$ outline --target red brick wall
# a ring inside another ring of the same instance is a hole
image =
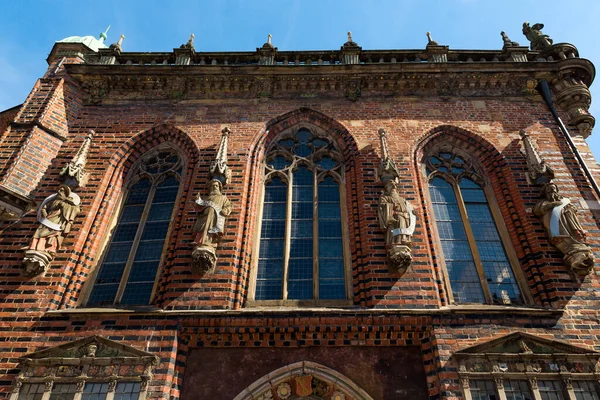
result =
[[[60,169],[78,149],[89,128],[96,131],[87,168],[92,173],[88,185],[76,192],[82,197],[82,212],[45,277],[28,278],[21,275],[22,249],[38,225],[32,214],[7,229],[0,238],[0,382],[5,395],[15,374],[16,358],[35,350],[94,333],[159,354],[162,359],[150,388],[153,398],[177,397],[185,382],[187,353],[201,355],[204,348],[379,346],[421,346],[429,395],[452,397],[459,389],[451,353],[481,341],[520,329],[600,351],[597,303],[600,298],[600,277],[593,273],[580,282],[570,277],[560,255],[551,245],[541,222],[531,213],[540,192],[525,181],[526,165],[519,138],[519,129],[527,130],[555,172],[562,194],[575,201],[595,198],[576,161],[541,99],[438,100],[421,98],[379,99],[365,98],[353,103],[346,100],[227,100],[177,104],[130,102],[75,107],[72,115],[66,109],[77,100],[65,102],[65,118],[55,121],[68,138],[64,143],[46,133],[11,128],[3,136],[0,157],[2,178],[18,184],[13,166],[34,153],[26,142],[45,140],[47,169],[35,168],[30,187],[38,202],[58,189]],[[353,302],[357,309],[414,309],[414,315],[375,310],[370,314],[346,312],[294,311],[299,317],[273,317],[242,311],[248,288],[263,150],[280,131],[304,121],[329,131],[346,157],[346,190],[352,264]],[[564,314],[482,310],[464,314],[436,313],[432,310],[449,305],[443,284],[439,253],[432,234],[433,214],[427,207],[428,190],[420,170],[421,156],[428,147],[445,139],[477,156],[489,179],[534,300],[532,306],[562,309]],[[113,216],[117,211],[125,177],[132,164],[146,151],[166,140],[175,144],[187,161],[183,176],[184,193],[179,203],[154,305],[170,312],[127,314],[44,314],[48,310],[75,308],[99,258]],[[234,205],[219,250],[216,272],[200,276],[190,268],[192,228],[198,213],[193,201],[198,192],[204,192],[210,163],[214,158],[223,124],[230,127],[229,162],[233,177],[225,192]],[[415,206],[418,222],[413,241],[413,267],[403,276],[388,271],[383,232],[377,224],[377,204],[383,188],[376,175],[380,157],[378,128],[386,128],[391,154],[400,170],[403,195]],[[578,214],[589,234],[589,242],[597,252],[600,238],[597,221],[588,209]],[[73,99],[78,99],[76,86],[70,85]]]

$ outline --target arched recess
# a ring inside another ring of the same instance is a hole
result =
[[[455,149],[462,154],[468,154],[470,158],[476,160],[483,176],[493,193],[493,202],[498,202],[493,207],[498,210],[508,230],[514,230],[516,234],[521,240],[515,242],[514,237],[506,238],[505,242],[510,242],[519,257],[520,268],[524,268],[522,272],[527,278],[527,285],[533,296],[538,298],[543,303],[548,301],[543,283],[533,282],[531,277],[540,273],[529,241],[521,239],[527,237],[527,227],[528,223],[523,214],[517,209],[516,204],[521,201],[517,185],[512,175],[509,164],[505,156],[491,143],[481,136],[461,128],[450,125],[441,125],[429,131],[419,138],[414,145],[414,163],[416,171],[420,171],[418,180],[421,193],[428,193],[428,188],[424,157],[428,156],[435,149]],[[424,217],[430,219],[425,224],[428,230],[429,237],[435,237],[432,231],[435,222],[432,218],[432,212]],[[425,194],[422,199],[424,209],[431,209]],[[449,299],[442,293],[442,300],[448,305]],[[527,273],[528,268],[534,268],[535,272]]]
[[[236,396],[233,400],[267,400],[274,399],[277,394],[279,398],[294,399],[355,400],[374,400],[371,396],[347,377],[336,371],[320,364],[309,361],[300,361],[280,368],[258,379]]]
[[[349,132],[341,123],[322,113],[311,109],[302,107],[272,119],[266,125],[253,141],[250,147],[250,158],[251,162],[248,186],[248,201],[246,209],[251,210],[250,217],[246,219],[248,225],[243,230],[256,233],[260,218],[256,211],[260,209],[261,205],[263,181],[262,182],[266,150],[270,147],[274,139],[290,132],[305,129],[318,136],[326,136],[332,140],[342,155],[345,173],[345,203],[347,214],[348,228],[350,232],[358,231],[358,205],[351,200],[356,198],[356,176],[355,159],[358,154],[358,146],[355,140]],[[245,302],[254,288],[254,274],[250,272],[252,263],[248,262],[240,270],[240,280],[236,292],[240,303]],[[358,247],[361,242],[356,236],[350,235],[348,244],[352,255],[361,260],[361,251]],[[254,236],[248,245],[254,247],[258,240]],[[357,292],[356,288],[349,291],[352,295]],[[253,248],[252,253],[256,254],[257,249]],[[350,275],[348,282],[353,282]],[[242,287],[248,292],[242,292]],[[360,261],[354,263],[362,265]],[[353,276],[357,271],[352,271]]]
[[[131,137],[119,146],[105,162],[106,170],[102,173],[103,177],[96,188],[96,195],[90,206],[85,230],[86,234],[82,248],[87,249],[95,249],[93,254],[88,251],[80,253],[78,261],[61,302],[60,308],[75,306],[81,299],[81,289],[88,279],[93,278],[89,272],[102,252],[102,245],[106,243],[108,228],[123,188],[123,184],[132,166],[146,153],[152,149],[167,143],[179,153],[184,160],[182,174],[182,187],[189,186],[196,165],[199,158],[197,145],[187,133],[170,124],[162,124],[140,132]],[[183,191],[179,199],[179,204],[185,204],[192,195]],[[176,221],[171,231],[177,231],[180,221]],[[88,276],[86,280],[81,280],[80,276]],[[98,137],[102,137],[102,133],[97,133]],[[173,251],[170,247],[168,252]]]

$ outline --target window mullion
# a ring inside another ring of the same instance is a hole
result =
[[[282,292],[282,299],[287,301],[288,295],[288,271],[290,254],[291,240],[291,226],[292,212],[293,190],[293,175],[291,167],[288,173],[288,187],[286,209],[286,220],[285,229],[284,250],[283,271]]]
[[[139,245],[144,229],[156,190],[158,180],[154,179],[145,204],[136,233],[132,245],[123,273],[117,292],[114,303],[120,303],[122,297],[124,292]]]
[[[320,281],[319,274],[319,234],[318,227],[319,223],[318,204],[318,183],[317,172],[316,167],[313,171],[313,295],[314,299],[319,299],[319,286]]]
[[[453,187],[457,201],[463,224],[467,237],[470,249],[472,253],[477,272],[480,280],[481,287],[487,304],[492,302],[491,294],[487,282],[485,274],[472,229],[468,217],[463,197],[460,189],[457,183],[453,183]]]

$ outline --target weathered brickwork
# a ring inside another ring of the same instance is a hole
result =
[[[188,399],[199,393],[207,398],[230,399],[274,370],[297,361],[314,361],[342,373],[376,399],[409,398],[464,399],[455,352],[517,331],[560,341],[592,351],[600,351],[600,273],[597,267],[583,278],[572,275],[533,210],[540,197],[540,188],[527,182],[528,169],[519,131],[525,130],[535,142],[541,156],[554,171],[561,193],[577,206],[590,248],[600,258],[599,199],[543,99],[537,92],[519,88],[531,86],[526,78],[504,85],[491,83],[455,89],[448,82],[442,91],[425,94],[434,84],[421,77],[402,85],[403,95],[383,96],[377,90],[392,90],[387,80],[394,65],[365,65],[365,78],[357,88],[344,80],[333,83],[342,74],[328,68],[323,74],[327,84],[312,80],[295,82],[292,70],[286,70],[286,82],[271,86],[263,81],[256,95],[249,94],[256,83],[239,82],[212,88],[207,82],[224,71],[195,65],[188,71],[207,80],[179,88],[153,65],[138,65],[147,69],[147,88],[141,88],[139,72],[129,84],[113,71],[132,72],[131,65],[86,65],[80,57],[49,59],[49,72],[39,80],[19,111],[1,114],[0,161],[0,185],[39,203],[60,188],[62,167],[72,159],[90,130],[95,131],[85,170],[91,174],[87,185],[76,189],[82,209],[45,275],[23,275],[23,252],[39,224],[34,210],[0,228],[0,397],[9,399],[21,356],[95,334],[159,356],[148,387],[149,399]],[[348,240],[351,256],[351,306],[335,308],[305,307],[248,307],[256,246],[265,151],[281,132],[300,126],[326,132],[344,156]],[[429,150],[443,143],[464,150],[480,163],[524,278],[520,285],[531,301],[524,305],[454,305],[449,294],[423,159]],[[151,304],[140,307],[85,308],[123,202],[133,165],[148,151],[166,142],[175,147],[183,159],[180,188]],[[200,213],[194,199],[205,192],[224,126],[229,127],[228,163],[232,176],[224,191],[233,206],[217,251],[218,261],[214,272],[202,273],[192,268],[193,227]],[[385,128],[389,150],[399,172],[399,193],[414,206],[418,224],[412,239],[412,265],[405,274],[390,272],[383,228],[379,226],[377,212],[383,186],[376,173],[382,156],[377,131]],[[600,170],[582,136],[574,126],[569,130],[586,162],[598,179]],[[398,379],[404,369],[413,371],[404,388]],[[538,63],[545,74],[552,74],[552,62]],[[113,79],[106,86],[94,77],[107,75]],[[362,72],[361,65],[353,65],[353,73]],[[147,99],[151,90],[157,91],[155,99]],[[274,349],[283,349],[279,360]]]

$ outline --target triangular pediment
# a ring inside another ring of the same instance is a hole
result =
[[[144,358],[149,357],[154,358],[154,354],[139,350],[131,346],[127,345],[95,335],[90,337],[85,338],[35,352],[23,357],[24,359],[37,360],[53,358],[111,358],[115,357],[134,358]]]
[[[575,346],[562,342],[543,338],[529,334],[520,332],[516,332],[487,342],[463,349],[455,353],[456,357],[479,354],[525,354],[544,355],[567,354],[584,354],[600,356],[600,353],[588,349]]]

